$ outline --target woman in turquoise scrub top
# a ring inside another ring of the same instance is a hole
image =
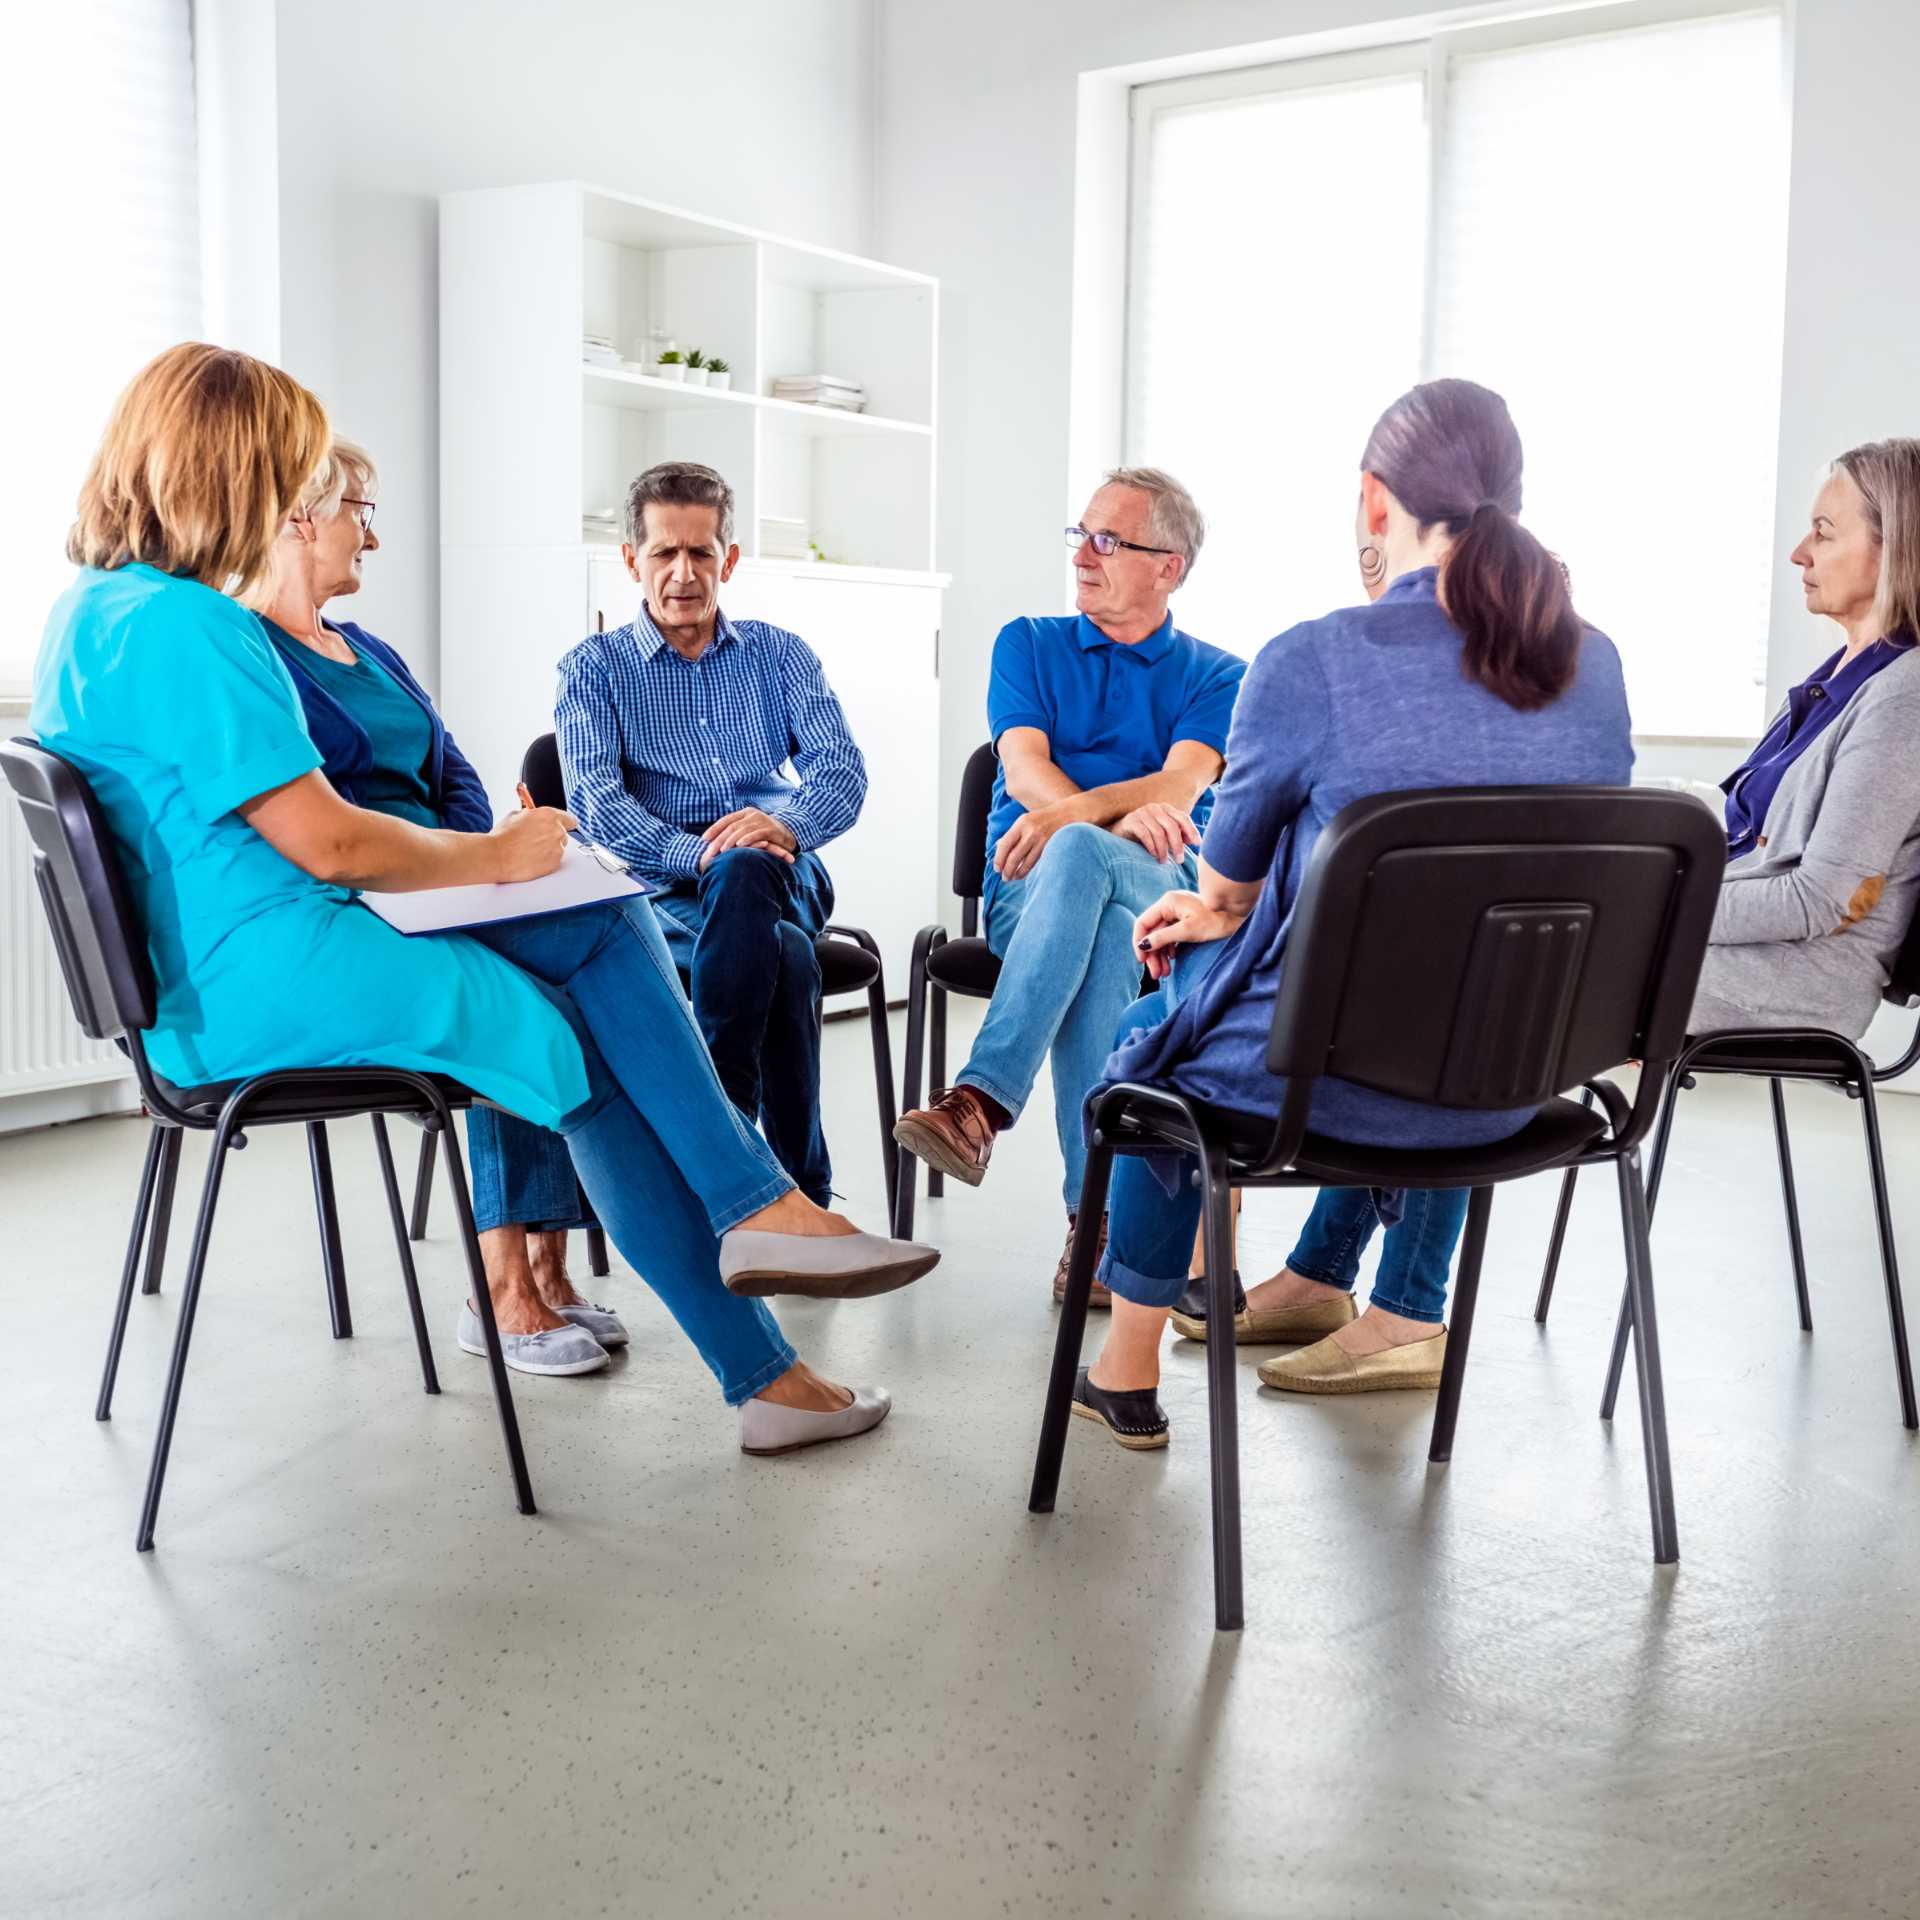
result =
[[[434,830],[346,801],[326,782],[290,676],[257,618],[217,586],[243,592],[266,577],[272,543],[306,513],[330,443],[320,403],[282,373],[244,355],[192,344],[159,355],[121,396],[82,492],[68,553],[82,571],[51,613],[36,671],[31,720],[42,743],[88,778],[105,812],[150,945],[159,996],[148,1054],[162,1075],[188,1086],[292,1066],[389,1065],[450,1074],[533,1122],[560,1130],[609,1235],[682,1325],[742,1415],[742,1446],[770,1452],[868,1430],[886,1414],[884,1392],[836,1388],[799,1363],[758,1294],[876,1292],[919,1276],[938,1256],[873,1237],[816,1208],[744,1150],[733,1196],[696,1191],[660,1116],[657,1081],[669,1081],[697,1133],[706,1091],[686,1079],[667,1033],[634,1017],[636,985],[659,965],[625,913],[561,914],[464,935],[405,939],[357,900],[355,889],[391,891],[535,878],[559,865],[571,820],[555,810],[524,809],[487,834]],[[711,1101],[727,1107],[708,1063]]]

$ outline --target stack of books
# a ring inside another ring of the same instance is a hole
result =
[[[773,397],[782,400],[856,412],[863,411],[867,403],[867,396],[863,387],[857,383],[837,376],[814,374],[802,376],[776,377],[772,383]]]
[[[803,520],[761,515],[758,522],[758,547],[761,558],[806,560],[813,557],[807,523]]]
[[[604,334],[588,331],[583,334],[582,357],[587,364],[609,367],[620,367],[623,363],[611,337]]]

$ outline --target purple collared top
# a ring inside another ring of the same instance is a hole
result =
[[[1895,634],[1874,642],[1836,673],[1843,651],[1834,654],[1788,694],[1786,705],[1745,761],[1721,785],[1727,796],[1725,810],[1730,860],[1746,854],[1758,845],[1767,810],[1787,770],[1819,734],[1831,724],[1863,685],[1915,644],[1913,635]]]

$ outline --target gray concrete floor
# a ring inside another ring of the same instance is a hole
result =
[[[165,1295],[136,1302],[115,1420],[97,1427],[90,1406],[143,1138],[138,1122],[104,1121],[0,1141],[0,1208],[15,1346],[0,1409],[0,1908],[12,1915],[589,1915],[1914,1914],[1920,1907],[1920,1446],[1899,1428],[1855,1111],[1810,1089],[1793,1092],[1818,1333],[1796,1331],[1763,1093],[1721,1082],[1688,1097],[1656,1238],[1683,1563],[1653,1569],[1631,1389],[1612,1433],[1593,1417],[1620,1269],[1611,1193],[1596,1179],[1578,1207],[1551,1330],[1528,1317],[1553,1194],[1545,1181],[1501,1193],[1453,1466],[1425,1465],[1426,1395],[1314,1403],[1265,1394],[1242,1357],[1249,1621],[1240,1637],[1211,1631],[1204,1394],[1198,1348],[1168,1356],[1169,1452],[1130,1456],[1076,1423],[1057,1514],[1029,1517],[1024,1492],[1055,1320],[1047,1286],[1061,1231],[1052,1144],[1038,1124],[1005,1140],[989,1185],[922,1210],[947,1260],[918,1288],[880,1301],[782,1311],[804,1353],[830,1371],[892,1386],[898,1410],[873,1439],[784,1460],[749,1461],[703,1370],[631,1273],[603,1283],[636,1331],[632,1356],[595,1379],[516,1384],[541,1515],[514,1513],[482,1367],[450,1338],[461,1280],[443,1199],[422,1272],[446,1392],[421,1395],[366,1127],[335,1129],[358,1337],[329,1339],[299,1136],[264,1133],[232,1169],[154,1555],[130,1546],[186,1242],[178,1232]],[[830,1119],[853,1210],[879,1221],[862,1029],[829,1029]],[[1884,1103],[1905,1254],[1920,1281],[1920,1100]],[[1272,1271],[1306,1202],[1269,1194],[1250,1202],[1244,1265]],[[189,1146],[181,1211],[204,1159]]]

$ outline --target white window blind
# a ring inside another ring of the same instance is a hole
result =
[[[1351,531],[1358,457],[1377,412],[1414,379],[1463,374],[1505,394],[1527,449],[1525,520],[1570,566],[1578,608],[1620,645],[1637,732],[1747,737],[1759,729],[1770,595],[1784,275],[1786,148],[1779,12],[1771,8],[1596,30],[1596,13],[1452,35],[1371,58],[1406,70],[1368,85],[1311,86],[1318,63],[1218,77],[1137,92],[1127,454],[1179,472],[1219,531],[1178,611],[1195,633],[1248,654],[1286,625],[1359,598]],[[1277,171],[1232,135],[1257,110],[1302,130]],[[1422,154],[1383,139],[1377,116],[1387,101],[1424,124]],[[1232,364],[1192,363],[1182,332],[1237,342]]]
[[[25,689],[48,608],[73,575],[63,553],[74,501],[113,399],[140,364],[163,347],[199,335],[202,317],[192,43],[188,0],[62,0],[62,4],[24,7],[8,19],[7,56],[0,78],[0,162],[7,183],[8,341],[0,360],[0,418],[7,422],[7,457],[0,464],[0,525],[6,528],[4,575],[0,575],[0,692]]]
[[[1128,459],[1166,467],[1192,489],[1209,524],[1206,548],[1175,609],[1180,624],[1201,637],[1249,655],[1278,628],[1353,600],[1352,562],[1358,396],[1400,392],[1420,374],[1424,253],[1420,235],[1395,230],[1381,210],[1423,201],[1427,159],[1422,82],[1416,71],[1286,88],[1238,99],[1167,104],[1151,117],[1150,151],[1141,157],[1129,328]]]

